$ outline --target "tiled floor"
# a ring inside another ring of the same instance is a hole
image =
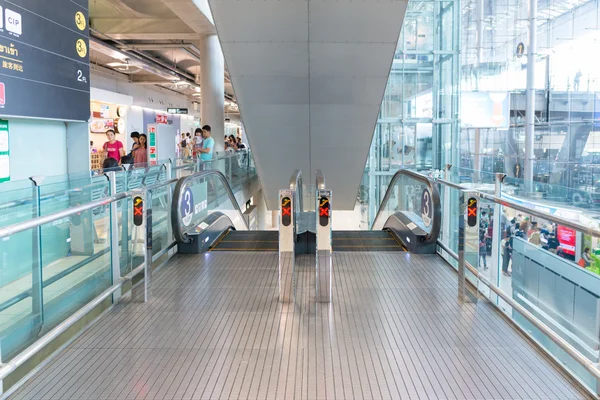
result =
[[[461,305],[457,302],[456,275],[438,256],[417,256],[406,253],[336,253],[334,257],[334,300],[332,304],[314,303],[314,266],[308,255],[298,260],[296,304],[282,305],[277,300],[277,253],[225,253],[194,256],[178,256],[154,278],[152,297],[149,303],[125,303],[112,310],[22,387],[10,399],[535,399],[578,399],[587,398],[571,380],[525,340],[486,303]]]

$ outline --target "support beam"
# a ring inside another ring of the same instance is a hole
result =
[[[216,35],[204,36],[199,43],[200,51],[202,55],[201,66],[201,87],[202,91],[201,114],[201,125],[210,125],[212,129],[212,136],[215,141],[215,146],[214,151],[222,151],[224,148],[224,75],[224,61],[218,37]]]
[[[529,39],[528,54],[527,75],[526,98],[526,126],[525,149],[525,159],[524,172],[525,188],[527,193],[533,192],[533,177],[534,153],[535,123],[535,65],[537,49],[537,0],[529,0]]]

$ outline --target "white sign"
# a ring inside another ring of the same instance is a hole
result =
[[[22,18],[20,14],[6,8],[5,17],[5,24],[7,31],[11,32],[16,35],[20,36],[22,33]]]
[[[407,225],[407,227],[412,231],[414,231],[417,227],[417,225],[413,222],[412,222]]]

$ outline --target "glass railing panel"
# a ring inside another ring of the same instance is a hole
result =
[[[527,310],[594,363],[598,363],[600,346],[600,240],[585,233],[521,211],[479,199],[478,216],[478,235],[473,239],[465,235],[465,255],[468,262],[509,297]],[[519,325],[563,365],[592,390],[596,390],[596,380],[578,363],[501,298],[490,291],[471,274],[467,274],[468,279],[486,296]],[[441,242],[458,254],[458,232],[464,225],[464,216],[460,215],[459,190],[441,185],[440,190],[443,205]],[[577,222],[576,216],[567,216],[568,209],[549,208],[543,210],[533,207]],[[455,267],[456,262],[441,250],[440,253]],[[589,227],[598,228],[597,224],[590,218]]]
[[[170,211],[169,186],[164,186],[159,188],[153,189],[147,192],[148,197],[151,199],[152,207],[152,251],[154,255],[167,248],[173,241],[169,228],[170,222]]]
[[[0,333],[2,337],[2,360],[6,361],[63,321],[111,285],[110,220],[107,205],[49,223],[36,228],[13,235],[0,241],[0,252],[3,261],[0,265],[0,269],[2,277],[0,291]],[[16,248],[20,252],[19,263],[7,263],[7,250]],[[61,257],[56,256],[60,250]]]

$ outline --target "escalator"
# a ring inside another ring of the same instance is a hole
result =
[[[332,231],[332,250],[336,252],[403,252],[407,250],[389,229],[379,231]]]
[[[245,251],[250,252],[273,251],[278,251],[278,231],[240,231],[229,229],[210,249],[210,251]]]

